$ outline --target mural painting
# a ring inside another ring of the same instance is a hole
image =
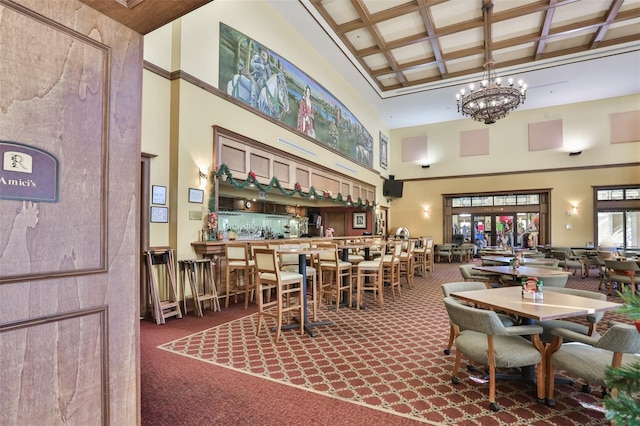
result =
[[[347,108],[322,86],[278,54],[225,24],[220,23],[219,70],[219,88],[253,108],[312,138],[329,149],[336,151],[369,168],[373,168],[373,138]]]

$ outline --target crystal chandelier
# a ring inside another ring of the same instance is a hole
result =
[[[458,112],[475,120],[489,124],[493,124],[523,103],[526,98],[526,85],[520,80],[516,87],[512,79],[508,79],[508,85],[502,85],[501,79],[497,77],[494,67],[495,63],[492,56],[491,45],[491,17],[493,6],[491,2],[484,3],[482,9],[485,16],[484,24],[486,52],[483,77],[477,88],[473,83],[469,85],[469,94],[463,89],[456,95]]]

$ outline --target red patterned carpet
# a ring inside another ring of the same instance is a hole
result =
[[[587,394],[580,392],[580,385],[557,385],[556,390],[556,407],[551,408],[536,402],[534,385],[520,382],[500,381],[496,393],[502,411],[494,413],[487,408],[488,384],[482,380],[482,371],[461,373],[460,384],[452,385],[450,378],[454,355],[443,355],[449,332],[448,320],[442,301],[441,283],[461,280],[457,264],[436,264],[436,272],[425,279],[417,277],[414,289],[403,288],[403,295],[395,302],[385,293],[385,309],[381,311],[373,300],[366,300],[366,310],[341,309],[337,312],[323,308],[320,319],[333,321],[335,325],[316,328],[317,336],[313,338],[290,331],[284,332],[276,345],[273,333],[264,329],[259,337],[255,336],[257,315],[254,308],[246,311],[237,305],[217,313],[208,312],[204,318],[171,319],[162,327],[143,320],[141,329],[142,363],[142,424],[282,424],[366,424],[408,424],[421,422],[430,424],[485,425],[533,424],[540,425],[597,425],[605,422],[599,389]],[[571,276],[568,287],[596,290],[598,283],[592,271],[592,277],[584,280]],[[603,332],[608,320],[621,317],[608,312],[599,327]],[[254,404],[262,404],[263,418]]]

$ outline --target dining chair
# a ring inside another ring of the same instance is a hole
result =
[[[347,293],[348,306],[352,307],[352,294],[353,288],[351,272],[352,268],[352,264],[340,259],[337,244],[329,243],[318,244],[318,248],[324,248],[329,250],[319,253],[318,257],[320,273],[322,278],[320,284],[320,298],[330,305],[335,299],[336,307],[336,312],[338,311],[344,294]]]
[[[489,372],[489,395],[490,409],[495,412],[499,411],[500,407],[496,400],[496,368],[515,368],[536,365],[537,399],[544,402],[544,374],[545,368],[544,347],[538,335],[543,331],[542,327],[534,325],[517,325],[506,328],[495,311],[480,309],[462,304],[452,297],[444,297],[444,303],[450,320],[459,327],[460,333],[455,339],[456,357],[452,373],[452,383],[457,384],[459,380],[457,374],[461,363],[462,355],[471,360],[488,366]]]
[[[609,285],[608,295],[611,295],[613,290],[614,284],[618,284],[618,289],[620,290],[622,285],[629,285],[634,293],[636,289],[635,281],[636,275],[640,270],[637,260],[618,260],[604,259],[605,265],[608,270],[608,287]]]
[[[538,321],[537,324],[543,327],[544,330],[541,336],[543,342],[548,343],[553,340],[552,330],[559,328],[566,329],[587,336],[599,339],[600,335],[597,331],[597,325],[604,316],[605,312],[594,312],[585,316],[585,322],[579,322],[574,319],[570,321],[560,319],[543,321]],[[545,283],[544,292],[554,292],[589,298],[597,300],[606,301],[607,297],[605,294],[593,291],[562,287],[548,287]]]
[[[465,281],[463,282],[453,282],[442,284],[441,287],[444,297],[449,297],[452,293],[465,291],[482,290],[487,288],[487,284],[479,281]],[[450,321],[450,332],[449,341],[447,347],[444,351],[445,355],[449,355],[456,336],[459,334],[457,326]],[[517,319],[506,314],[498,313],[499,317],[503,324],[508,327],[517,324]]]
[[[606,393],[606,372],[609,367],[615,368],[640,363],[640,356],[636,355],[640,350],[640,335],[634,325],[615,323],[600,337],[592,337],[561,328],[551,330],[554,336],[546,352],[546,401],[548,406],[555,407],[554,392],[555,373],[554,369],[562,370],[573,376],[583,379],[585,383],[582,387],[583,392],[590,392],[592,385],[598,385],[603,387],[603,397]],[[569,344],[564,342],[570,340]]]
[[[542,274],[535,277],[543,281],[544,290],[547,290],[549,288],[564,288],[568,281],[569,276],[565,274],[545,275]]]
[[[574,276],[579,269],[581,278],[586,278],[585,271],[585,266],[584,261],[581,257],[573,255],[571,249],[567,248],[558,248],[551,250],[551,256],[559,260],[559,265],[566,271],[574,270],[573,271]]]
[[[464,281],[475,281],[485,283],[492,287],[502,287],[500,280],[500,275],[476,270],[474,269],[477,265],[473,263],[468,264],[464,264],[459,266],[459,270]]]
[[[452,259],[452,255],[453,245],[451,244],[439,244],[435,246],[435,258],[439,261],[441,261],[444,257],[450,263]]]
[[[226,285],[225,308],[228,308],[231,293],[233,292],[235,304],[237,301],[238,292],[244,292],[244,299],[245,309],[247,309],[250,297],[249,296],[253,291],[255,287],[255,262],[249,256],[248,244],[232,244],[230,243],[225,245],[226,263],[225,271],[226,275]]]
[[[256,336],[259,335],[264,317],[273,317],[276,322],[275,328],[276,332],[275,341],[279,340],[283,324],[283,317],[287,316],[290,322],[290,313],[296,313],[300,334],[304,334],[304,309],[303,276],[297,272],[281,271],[279,267],[276,249],[257,248],[254,252],[256,268],[258,272],[257,295],[258,314]],[[273,288],[277,289],[275,299],[268,301],[264,301],[264,292],[270,292]]]

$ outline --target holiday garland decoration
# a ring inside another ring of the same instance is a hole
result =
[[[235,179],[232,174],[229,168],[226,164],[221,164],[218,168],[213,170],[210,174],[211,190],[209,200],[209,211],[215,211],[215,179],[219,179],[225,183],[229,183],[236,189],[243,190],[253,185],[260,191],[267,192],[276,189],[285,196],[289,198],[296,194],[305,199],[319,199],[352,206],[356,208],[362,208],[370,210],[375,210],[375,202],[364,201],[359,197],[355,202],[349,194],[346,198],[340,193],[335,197],[328,191],[318,191],[312,185],[307,192],[302,191],[300,183],[295,183],[294,189],[290,190],[284,188],[276,177],[272,177],[269,183],[265,185],[258,182],[255,172],[250,171],[244,180]]]

